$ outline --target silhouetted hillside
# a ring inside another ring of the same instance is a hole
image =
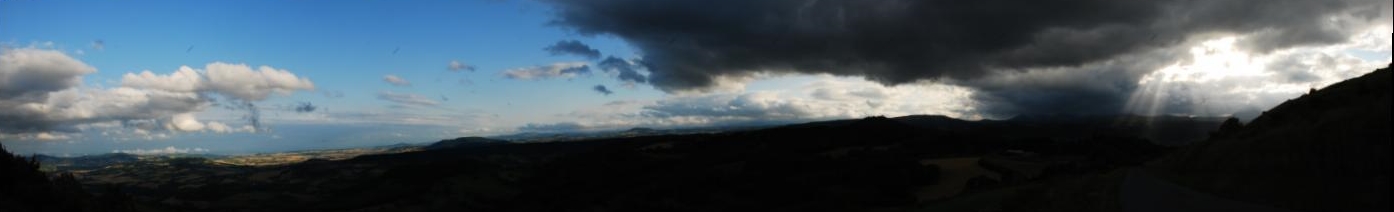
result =
[[[79,178],[90,184],[118,183],[140,202],[173,210],[216,211],[342,211],[346,210],[437,211],[661,211],[798,210],[833,211],[912,208],[958,195],[1035,186],[1054,178],[1085,175],[1139,163],[1168,151],[1139,137],[1111,136],[1097,128],[1066,129],[1047,124],[1006,124],[1001,121],[966,121],[934,116],[912,116],[896,118],[874,117],[731,132],[621,137],[561,142],[513,142],[473,137],[443,140],[418,151],[390,154],[369,154],[345,160],[311,160],[289,165],[241,166],[189,158],[152,157],[139,162],[112,166],[82,173]],[[961,188],[972,185],[962,191],[949,190],[948,196],[924,196],[940,186]],[[969,162],[949,170],[930,161],[944,159]],[[1051,137],[1050,130],[1066,130],[1072,135],[1095,135],[1083,137]],[[957,176],[954,181],[941,181],[941,175]],[[979,164],[991,167],[991,171],[974,169]],[[993,172],[994,180],[982,172]]]
[[[1157,144],[1176,146],[1203,140],[1208,136],[1208,132],[1219,126],[1227,117],[1140,116],[1134,115],[1078,115],[1047,114],[1043,115],[1025,115],[1006,120],[986,120],[970,121],[935,115],[915,115],[892,118],[889,119],[922,129],[947,131],[982,136],[997,136],[1006,139],[1028,139],[1045,138],[1075,140],[1084,140],[1099,136],[1114,137],[1134,137],[1143,138]],[[834,120],[790,125],[786,127],[842,126],[852,123],[857,120]]]
[[[637,127],[636,128],[632,128],[623,132],[628,133],[633,133],[640,134],[656,132],[657,130],[651,128]]]
[[[1141,137],[1152,141],[1157,144],[1177,146],[1203,140],[1208,136],[1207,132],[1216,128],[1224,121],[1225,117],[1150,116],[1124,115],[1085,115],[1048,114],[1044,115],[1025,115],[997,123],[1001,126],[990,130],[1005,130],[1038,136],[1051,137],[1084,137],[1104,135],[1109,136]],[[1023,130],[1011,130],[1018,127]]]
[[[478,137],[463,137],[452,139],[439,141],[425,147],[426,150],[434,150],[454,148],[476,147],[483,146],[504,144],[509,143],[508,141]]]
[[[1158,161],[1157,165],[1176,173],[1181,183],[1226,197],[1308,211],[1389,211],[1391,159],[1391,73],[1388,66],[1360,77],[1341,82],[1278,105],[1247,124],[1228,124],[1215,133],[1215,137],[1182,150],[1173,156]]]
[[[895,120],[914,126],[924,128],[944,130],[966,130],[980,125],[993,123],[996,121],[990,120],[986,120],[975,122],[962,120],[940,115],[911,115],[909,116],[896,117]]]
[[[84,191],[82,186],[73,175],[69,174],[60,175],[52,179],[45,173],[39,170],[40,162],[36,159],[13,155],[0,145],[0,211],[134,211],[132,201],[118,190],[109,188],[103,195],[95,196]]]

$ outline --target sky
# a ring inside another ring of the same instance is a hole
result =
[[[972,120],[1039,114],[1118,114],[1246,117],[1320,87],[1364,74],[1390,64],[1391,2],[1379,0],[1052,1],[852,0],[699,1],[695,0],[473,0],[451,1],[58,1],[0,0],[0,143],[20,154],[83,155],[115,152],[241,154],[427,142],[465,136],[620,130],[636,127],[675,128],[788,123],[873,116],[932,114]]]

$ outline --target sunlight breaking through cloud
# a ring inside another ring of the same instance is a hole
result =
[[[1146,115],[1232,115],[1251,118],[1265,108],[1271,107],[1281,102],[1304,94],[1310,90],[1320,88],[1370,71],[1389,64],[1389,27],[1376,27],[1350,38],[1351,42],[1334,45],[1301,47],[1277,51],[1267,54],[1257,55],[1240,48],[1238,44],[1253,38],[1242,36],[1223,37],[1205,41],[1189,49],[1190,56],[1142,77],[1138,82],[1139,88],[1130,96],[1125,111]],[[1363,58],[1356,52],[1381,52],[1385,58]]]

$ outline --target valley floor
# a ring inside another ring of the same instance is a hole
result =
[[[1123,212],[1173,212],[1178,211],[1201,212],[1232,212],[1236,211],[1257,212],[1296,212],[1290,210],[1226,199],[1210,194],[1184,187],[1155,176],[1147,170],[1139,168],[1131,168],[1126,171],[1126,176],[1119,188],[1119,199]]]

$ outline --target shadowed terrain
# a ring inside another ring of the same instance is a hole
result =
[[[1225,197],[1308,211],[1389,211],[1389,182],[1391,170],[1391,78],[1390,70],[1386,67],[1360,77],[1335,84],[1281,104],[1266,112],[1248,124],[1229,123],[1207,140],[1185,148],[1155,164],[1157,170],[1172,174],[1180,183]]]
[[[108,186],[99,187],[103,192],[95,195],[84,190],[73,174],[65,173],[51,177],[47,174],[41,171],[37,157],[25,157],[12,155],[9,151],[0,146],[0,211],[135,211],[133,201],[116,187]]]
[[[117,184],[149,208],[161,210],[396,210],[403,209],[438,210],[466,209],[516,211],[594,210],[611,211],[703,211],[742,208],[773,210],[816,210],[903,209],[985,189],[1027,185],[1058,175],[1089,173],[1135,164],[1168,151],[1168,147],[1155,145],[1141,138],[1146,128],[1123,121],[1144,118],[1131,116],[1092,117],[1083,121],[1059,122],[1041,118],[1030,121],[965,121],[936,116],[911,116],[894,118],[874,117],[856,120],[820,122],[735,132],[640,136],[557,142],[515,142],[475,137],[446,140],[422,147],[386,147],[373,151],[334,150],[224,157],[214,156],[140,156],[136,162],[112,160],[134,156],[118,154],[80,158],[51,159],[57,169],[77,174],[86,184]],[[1218,126],[1217,119],[1165,118],[1179,123]],[[295,163],[256,165],[228,161],[284,161],[304,161]],[[365,155],[343,160],[345,152],[357,152]],[[938,164],[939,159],[949,159],[951,164]]]

